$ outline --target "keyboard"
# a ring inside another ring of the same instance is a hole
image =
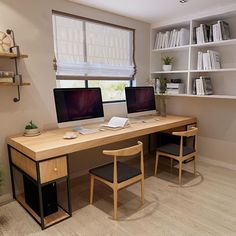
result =
[[[99,129],[86,129],[82,128],[84,129],[79,130],[79,133],[84,135],[89,134],[98,133],[99,131]]]

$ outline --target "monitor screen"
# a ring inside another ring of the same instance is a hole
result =
[[[57,116],[58,123],[71,122],[84,120],[104,117],[103,107],[102,100],[101,92],[100,88],[61,88],[59,89],[54,89],[54,96],[56,108]]]
[[[156,110],[155,101],[154,88],[150,86],[146,87],[126,87],[125,89],[127,108],[128,114],[133,113],[138,113],[151,111],[152,113],[157,111]]]

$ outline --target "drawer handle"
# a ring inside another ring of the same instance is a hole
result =
[[[59,170],[55,167],[54,170],[56,172]]]

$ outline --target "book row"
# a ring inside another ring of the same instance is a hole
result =
[[[170,48],[175,47],[187,45],[189,44],[189,30],[185,28],[181,28],[180,30],[174,29],[172,31],[160,32],[157,33],[154,45],[154,49]]]
[[[228,23],[224,21],[220,20],[219,20],[214,24],[209,24],[211,25],[204,24],[200,24],[200,26],[198,27],[194,27],[193,30],[193,44],[201,44],[209,42],[217,42],[223,40],[229,40],[230,38],[230,28]]]

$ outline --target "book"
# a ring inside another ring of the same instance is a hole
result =
[[[202,54],[203,56],[203,70],[209,70],[209,65],[208,62],[209,64],[208,53],[204,53]]]
[[[196,87],[196,80],[199,78],[193,78],[192,81],[192,94],[195,95],[197,94]]]
[[[195,95],[212,95],[213,93],[213,88],[212,84],[211,79],[210,77],[205,77],[201,76],[198,78],[193,78],[192,81],[192,94]]]
[[[166,92],[168,94],[183,94],[184,92],[184,83],[167,83],[167,87]]]
[[[211,79],[210,77],[203,77],[202,80],[204,92],[205,95],[212,95],[213,93],[213,89]]]
[[[213,42],[213,24],[210,24],[209,28],[210,26],[209,31],[209,37],[208,41],[211,42]]]
[[[193,30],[193,44],[197,44],[196,30],[197,27],[194,27]]]
[[[221,30],[222,40],[229,40],[230,38],[230,28],[228,23],[224,21],[220,20],[218,22],[220,30]]]

